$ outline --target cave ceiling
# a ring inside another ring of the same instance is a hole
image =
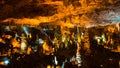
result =
[[[16,22],[18,23],[22,22],[23,23],[28,23],[26,22],[33,24],[37,24],[37,25],[43,22],[63,23],[67,22],[68,23],[77,24],[75,23],[82,25],[90,24],[103,23],[107,23],[120,22],[120,4],[119,6],[120,2],[119,0],[0,0],[0,22],[10,22],[12,21],[16,23]]]

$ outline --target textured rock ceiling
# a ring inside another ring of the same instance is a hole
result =
[[[10,21],[20,24],[20,23],[25,24],[33,24],[37,25],[44,22],[55,23],[59,23],[57,24],[63,25],[63,23],[78,24],[82,25],[86,25],[100,23],[105,23],[120,22],[120,19],[119,0],[0,0],[0,21],[3,22],[12,22]]]

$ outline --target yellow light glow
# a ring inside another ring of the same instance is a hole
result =
[[[13,39],[11,43],[13,46],[13,48],[16,47],[20,48],[21,45],[20,44],[16,39]]]
[[[0,65],[4,65],[4,64],[3,60],[1,63],[0,61]]]
[[[43,53],[47,55],[48,55],[54,52],[54,50],[51,45],[50,47],[45,41],[42,46],[43,50]]]

